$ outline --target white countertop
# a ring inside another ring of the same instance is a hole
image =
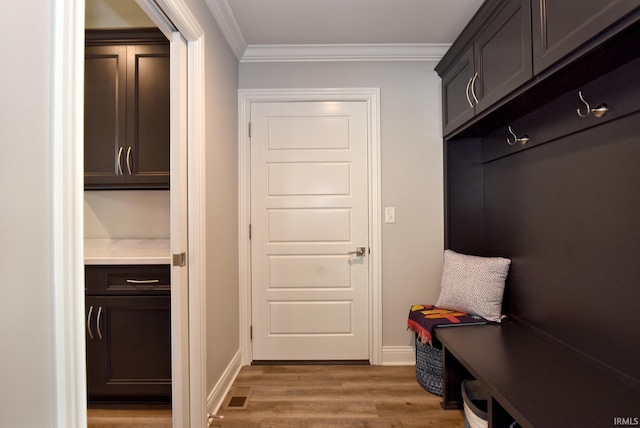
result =
[[[84,239],[84,260],[86,265],[106,265],[129,264],[171,264],[170,239]]]

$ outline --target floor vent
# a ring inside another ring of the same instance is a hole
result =
[[[251,386],[235,386],[229,393],[223,404],[223,409],[246,409],[253,387]]]

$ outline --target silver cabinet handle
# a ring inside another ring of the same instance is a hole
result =
[[[139,280],[131,279],[127,279],[126,282],[130,284],[155,284],[160,282],[160,280],[159,279]]]
[[[100,323],[102,310],[102,307],[99,307],[98,312],[96,319],[96,323],[97,333],[100,340],[104,339],[103,338],[100,327]]]
[[[116,164],[116,172],[115,170],[116,175],[123,175],[122,162],[122,157],[123,147],[120,147],[118,152]]]
[[[475,82],[479,75],[478,72],[476,72],[473,78],[470,87],[471,85],[471,93],[475,102],[476,106],[479,102],[479,101],[476,95],[475,90]]]
[[[130,145],[127,150],[127,154],[126,158],[128,174],[131,175],[132,175],[131,162],[131,153],[132,149]]]
[[[357,247],[356,250],[357,251],[349,252],[346,254],[360,256],[364,256],[365,252],[365,247]]]
[[[467,84],[466,89],[466,97],[471,108],[472,107],[474,106],[469,94],[470,94],[470,89],[471,83],[474,78],[475,77],[470,77]]]
[[[91,339],[93,339],[94,338],[92,333],[91,330],[90,322],[93,309],[93,306],[90,306],[87,317],[87,331],[90,338]]]

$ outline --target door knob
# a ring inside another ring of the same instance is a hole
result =
[[[365,247],[358,247],[357,246],[356,251],[349,252],[346,254],[360,256],[364,256],[365,254]]]

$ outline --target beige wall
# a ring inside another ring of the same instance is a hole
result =
[[[168,239],[170,235],[170,192],[158,190],[150,191],[84,191],[84,237],[91,239],[152,239],[157,238]]]
[[[382,245],[383,297],[383,347],[411,345],[411,335],[405,328],[410,305],[418,303],[435,303],[438,294],[442,263],[443,237],[443,189],[440,79],[433,70],[434,62],[316,62],[312,63],[240,63],[240,85],[241,89],[260,88],[340,88],[379,87],[381,91],[381,141],[382,207],[396,206],[397,223],[383,225]]]
[[[237,117],[238,63],[203,0],[184,0],[205,32],[205,65],[206,153],[205,157],[206,183],[206,201],[202,201],[206,210],[206,303],[207,391],[211,393],[239,349],[238,253]]]
[[[0,192],[2,199],[0,214],[0,287],[2,294],[0,303],[0,427],[52,427],[54,422],[52,323],[52,277],[51,220],[52,216],[50,131],[51,33],[52,10],[50,0],[33,0],[26,2],[4,1],[0,3],[0,15],[5,18],[0,30],[0,40],[3,40],[0,70],[0,143],[4,160],[0,169]]]

